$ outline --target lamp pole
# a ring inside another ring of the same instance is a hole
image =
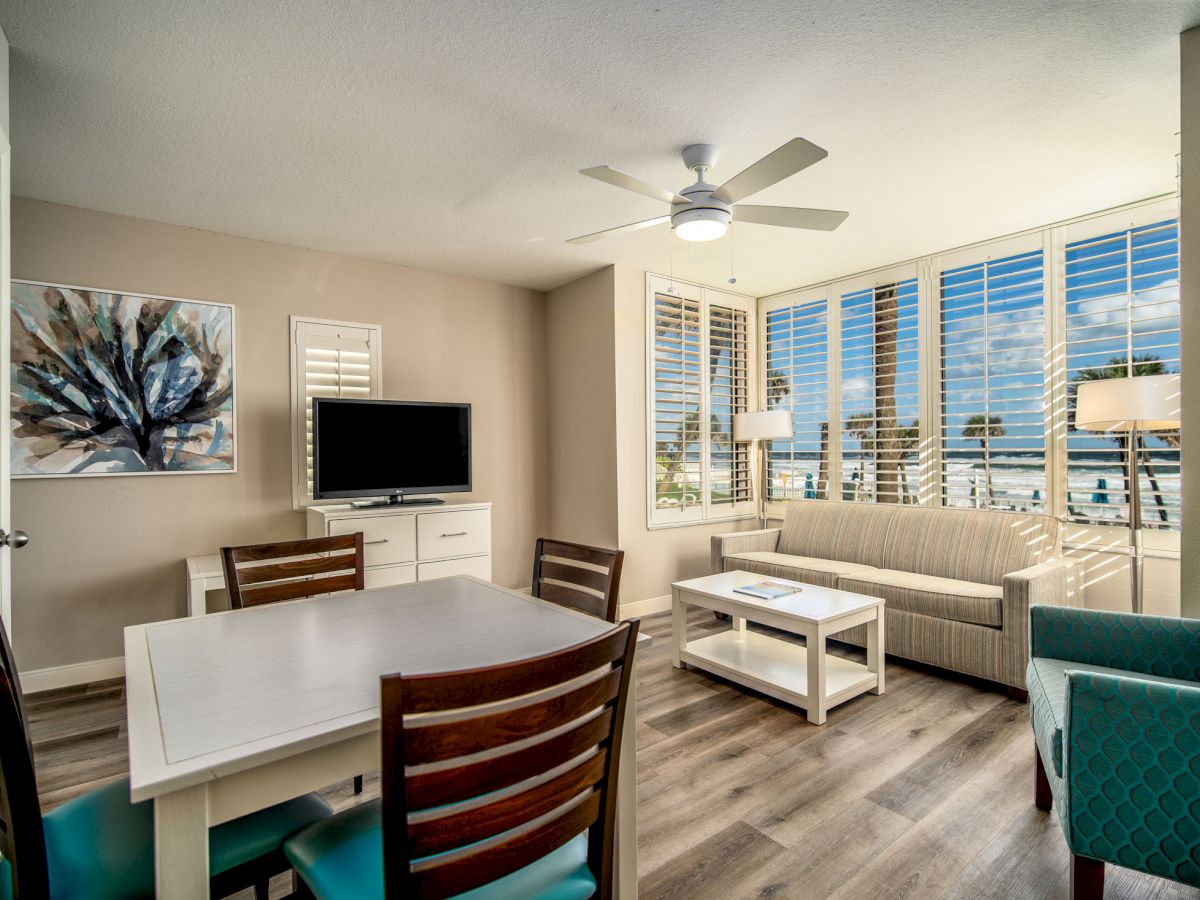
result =
[[[1128,434],[1129,445],[1127,449],[1127,480],[1129,487],[1130,563],[1132,612],[1140,614],[1143,608],[1143,555],[1139,471],[1139,434],[1137,421],[1132,421]]]

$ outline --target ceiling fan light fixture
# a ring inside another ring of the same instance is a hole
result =
[[[672,226],[676,234],[680,239],[691,242],[704,242],[719,239],[727,233],[730,218],[730,213],[718,209],[702,208],[689,210],[675,214],[672,218]]]

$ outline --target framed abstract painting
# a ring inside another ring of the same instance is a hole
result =
[[[235,472],[234,310],[232,305],[25,281],[12,282],[11,410],[12,474],[17,477],[222,473]]]

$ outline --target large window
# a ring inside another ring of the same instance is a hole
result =
[[[835,497],[864,501],[1048,512],[1079,523],[1078,541],[1091,525],[1122,525],[1129,516],[1125,466],[1129,451],[1137,452],[1145,525],[1172,531],[1180,526],[1180,440],[1178,431],[1145,435],[1133,449],[1123,436],[1076,431],[1072,424],[1075,390],[1085,380],[1180,372],[1179,291],[1179,231],[1173,199],[1164,199],[920,259],[895,267],[763,299],[760,310],[766,369],[762,393],[767,404],[793,410],[794,435],[771,444],[769,495],[772,500]]]
[[[750,408],[753,372],[752,364],[753,300],[650,276],[648,293],[649,343],[649,430],[651,434],[650,525],[672,525],[753,514],[750,466],[746,445],[733,442],[733,416]]]
[[[1179,227],[1175,218],[1133,228],[1105,232],[1066,244],[1066,337],[1068,400],[1072,413],[1076,387],[1083,382],[1140,375],[1170,374],[1180,372],[1179,275]],[[1067,473],[1067,514],[1072,520],[1097,524],[1128,522],[1129,491],[1127,480],[1128,436],[1077,431],[1072,427],[1068,434]],[[1180,524],[1180,450],[1179,431],[1140,435],[1137,448],[1144,527],[1178,528]]]
[[[941,269],[939,276],[940,303],[941,457],[940,495],[944,506],[1043,511],[1047,501],[1046,462],[1045,377],[1046,372],[1043,255],[1040,249]]]
[[[375,398],[381,397],[380,344],[380,326],[293,317],[291,321],[291,345],[292,367],[291,388],[293,408],[293,483],[294,503],[298,508],[312,503],[313,478],[312,473],[312,398],[317,397]]]

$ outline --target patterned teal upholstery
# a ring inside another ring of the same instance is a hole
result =
[[[1200,887],[1200,679],[1179,678],[1186,673],[1200,674],[1200,621],[1035,606],[1031,608],[1030,714],[1037,744],[1070,852]]]

